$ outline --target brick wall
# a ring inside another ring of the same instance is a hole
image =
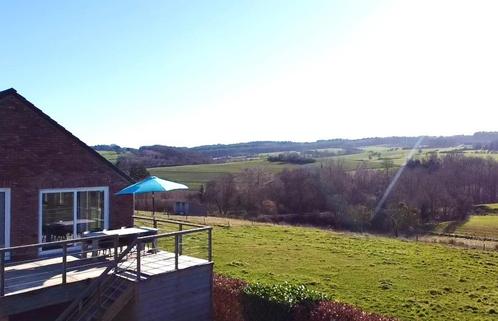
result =
[[[0,188],[11,188],[11,246],[38,242],[39,224],[39,189],[109,186],[109,203],[110,228],[116,228],[132,225],[132,197],[113,195],[118,191],[131,183],[125,178],[86,148],[76,139],[59,127],[43,117],[20,96],[16,94],[11,94],[0,97]]]

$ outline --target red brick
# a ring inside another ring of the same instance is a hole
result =
[[[49,119],[21,96],[16,93],[0,96],[0,188],[11,188],[11,246],[34,243],[38,243],[39,215],[39,189],[108,186],[110,202],[109,206],[110,228],[115,228],[132,225],[132,197],[113,195],[118,191],[131,183],[127,177],[118,171],[63,128]]]

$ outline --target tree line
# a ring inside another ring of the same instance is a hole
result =
[[[288,163],[291,164],[307,164],[316,162],[315,158],[307,157],[302,154],[295,152],[290,152],[286,153],[282,153],[277,155],[271,155],[266,158],[270,162]]]
[[[391,232],[395,234],[414,232],[433,222],[465,219],[471,211],[474,204],[497,202],[498,184],[498,163],[490,158],[467,157],[456,152],[442,157],[432,154],[423,159],[411,160],[401,168],[386,166],[379,170],[371,170],[360,164],[354,171],[347,170],[340,161],[333,161],[319,166],[284,170],[278,173],[273,173],[260,168],[246,170],[239,174],[227,174],[207,183],[200,196],[206,204],[222,215],[244,216],[267,220],[294,222],[303,224],[324,225],[332,227],[360,231]]]

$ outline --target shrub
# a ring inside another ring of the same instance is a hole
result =
[[[308,319],[300,319],[300,321],[308,320],[311,321],[396,321],[396,319],[382,316],[380,315],[368,313],[361,310],[350,305],[345,304],[333,301],[323,301],[319,303],[310,311]]]
[[[316,291],[307,288],[303,285],[296,285],[287,283],[272,285],[258,284],[248,284],[243,281],[215,275],[213,290],[213,316],[215,321],[397,321],[395,319],[369,313],[350,305],[328,300],[327,296]],[[497,313],[493,309],[488,313]]]
[[[247,284],[243,281],[224,277],[215,274],[213,282],[213,316],[215,321],[244,321],[242,310],[241,298],[243,289]]]
[[[286,282],[282,284],[268,285],[256,283],[245,287],[243,300],[244,312],[247,321],[286,321],[291,319],[292,311],[298,304],[301,309],[310,309],[317,302],[326,299],[326,296],[316,291],[307,288],[303,285],[294,285]]]

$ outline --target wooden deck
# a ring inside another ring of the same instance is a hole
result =
[[[31,313],[39,310],[48,313],[46,308],[65,305],[65,311],[55,311],[48,318],[68,320],[74,315],[80,315],[89,319],[95,316],[120,313],[124,307],[120,304],[131,298],[122,292],[120,280],[129,284],[133,291],[134,303],[138,298],[137,289],[145,289],[150,284],[158,284],[156,280],[170,280],[161,284],[166,289],[170,287],[176,288],[184,287],[186,295],[173,295],[172,300],[185,300],[184,296],[190,297],[204,304],[203,316],[209,315],[212,272],[212,227],[171,221],[167,223],[179,225],[177,231],[140,236],[131,241],[118,235],[101,235],[75,239],[16,246],[8,248],[0,248],[0,319],[27,312]],[[46,256],[36,258],[35,254],[45,248],[59,248],[61,252],[52,252],[50,257]],[[139,305],[133,308],[135,312],[150,308]],[[176,304],[171,303],[166,310],[171,312]],[[11,257],[22,261],[6,262]],[[203,284],[191,283],[194,279]],[[193,295],[199,291],[199,296]]]
[[[5,269],[5,295],[9,296],[36,290],[62,284],[63,282],[61,257],[55,258],[42,258],[33,262],[9,265]],[[112,258],[94,258],[82,259],[76,256],[67,255],[68,269],[66,279],[66,283],[73,283],[98,277],[105,269],[112,260]],[[175,257],[174,253],[163,251],[157,251],[157,253],[150,253],[142,254],[141,259],[141,279],[145,279],[154,275],[176,271],[175,266]],[[178,261],[178,269],[185,269],[190,267],[208,263],[209,261],[184,255],[180,255]],[[131,280],[136,276],[136,256],[131,254],[124,263],[129,262],[128,272]]]

